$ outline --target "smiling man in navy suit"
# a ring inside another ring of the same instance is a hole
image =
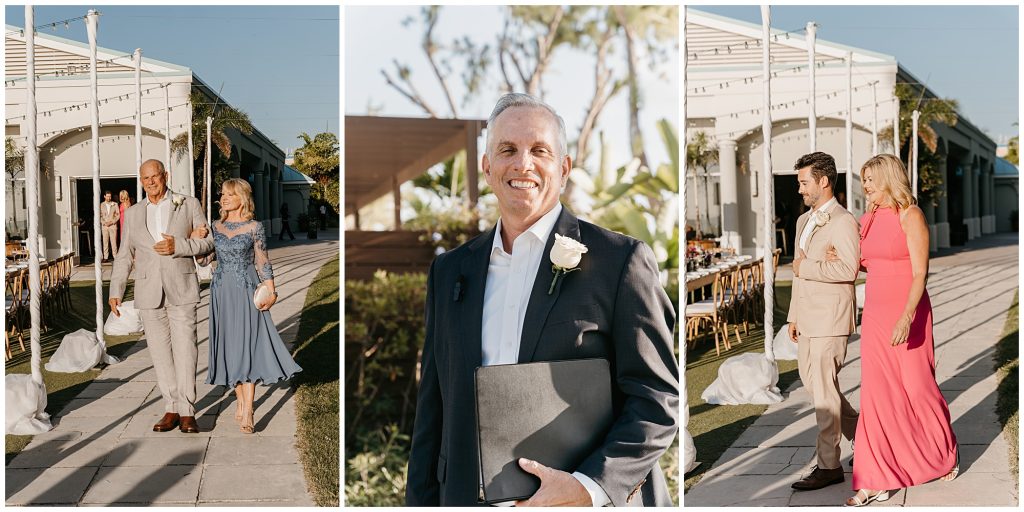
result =
[[[480,464],[474,405],[474,370],[480,366],[603,357],[610,362],[615,420],[604,441],[571,474],[521,459],[520,466],[540,479],[542,485],[532,497],[516,505],[534,506],[673,505],[658,460],[676,436],[678,412],[678,369],[671,339],[676,314],[660,283],[658,267],[651,248],[639,241],[577,219],[558,202],[573,163],[567,153],[564,122],[551,107],[525,94],[507,94],[499,100],[488,121],[487,147],[481,163],[487,182],[496,195],[501,216],[495,228],[436,258],[429,273],[426,309],[426,334],[406,493],[407,505],[477,505],[480,500]],[[550,256],[556,233],[587,246],[574,272],[553,274]]]

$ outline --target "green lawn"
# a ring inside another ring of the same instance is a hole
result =
[[[54,319],[49,331],[41,334],[42,366],[46,363],[57,349],[63,337],[67,334],[83,328],[95,332],[95,281],[72,281],[71,286],[72,310],[61,314],[59,319]],[[73,398],[99,376],[101,369],[96,369],[78,373],[53,373],[42,369],[48,399],[46,411],[52,415],[58,412]],[[30,365],[31,356],[26,327],[25,345],[26,349],[23,353],[15,339],[11,339],[13,358],[5,363],[5,374],[31,374]],[[131,336],[105,336],[109,354],[121,357],[142,335]],[[31,441],[32,436],[5,435],[5,465]],[[132,284],[128,284],[125,301],[132,299]],[[109,306],[104,305],[104,319],[109,313]],[[105,281],[104,290],[108,289]]]
[[[742,343],[738,345],[733,341],[732,349],[715,356],[715,345],[713,335],[698,339],[696,346],[687,353],[687,366],[685,374],[690,412],[688,430],[693,437],[699,466],[686,475],[684,485],[687,490],[699,481],[703,475],[720,456],[739,436],[748,427],[767,409],[767,405],[744,405],[734,406],[706,404],[700,397],[703,391],[716,379],[719,366],[728,358],[747,352],[764,352],[764,329],[751,327],[749,333],[745,335],[741,332]],[[776,282],[776,293],[774,315],[775,333],[785,324],[791,295],[791,281]],[[798,378],[797,361],[779,361],[779,388],[785,390]]]
[[[1016,481],[1018,477],[1019,465],[1018,457],[1019,449],[1018,443],[1019,427],[1019,383],[1018,379],[1019,355],[1019,288],[1006,319],[1002,338],[996,346],[996,368],[999,374],[1000,381],[998,386],[996,408],[1009,449],[1010,467]]]
[[[322,267],[307,292],[297,336],[297,345],[294,353],[295,361],[304,369],[296,376],[297,446],[307,482],[317,506],[339,507],[339,351],[340,339],[339,316],[339,258],[334,258]]]

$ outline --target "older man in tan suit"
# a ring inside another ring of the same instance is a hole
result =
[[[110,285],[109,302],[112,312],[117,316],[129,272],[134,264],[135,303],[143,322],[147,343],[156,372],[159,388],[165,402],[165,416],[153,427],[154,431],[163,432],[178,427],[184,433],[199,433],[195,415],[197,357],[196,308],[199,301],[199,286],[193,257],[207,254],[214,249],[214,240],[207,229],[200,238],[191,238],[193,231],[207,224],[203,209],[195,198],[174,193],[166,189],[167,175],[162,162],[148,159],[140,168],[140,176],[147,198],[126,210],[122,245],[115,258]]]
[[[838,177],[833,157],[825,153],[817,152],[802,156],[794,166],[798,172],[799,192],[810,210],[798,218],[796,236],[797,257],[793,264],[794,274],[792,296],[788,316],[790,338],[798,344],[798,367],[801,380],[811,396],[819,431],[816,444],[817,465],[810,475],[792,485],[796,490],[813,490],[844,481],[844,473],[840,463],[840,435],[852,440],[855,434],[858,415],[839,388],[838,373],[845,361],[848,337],[856,330],[856,313],[855,282],[860,266],[859,230],[857,219],[834,198],[833,189]],[[837,261],[827,261],[826,255],[830,250],[839,256]]]

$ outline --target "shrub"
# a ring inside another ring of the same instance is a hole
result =
[[[422,274],[389,274],[380,270],[370,282],[348,281],[346,285],[345,359],[346,363],[345,401],[346,413],[346,504],[351,505],[395,506],[403,504],[410,435],[415,412],[419,358],[425,333],[424,310],[426,291],[426,276]]]

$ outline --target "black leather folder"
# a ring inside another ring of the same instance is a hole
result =
[[[533,495],[540,486],[540,479],[519,468],[518,459],[524,457],[570,473],[593,451],[600,446],[613,421],[610,369],[608,361],[602,358],[479,367],[475,374],[479,447],[484,501],[489,504],[512,500],[525,499]]]

